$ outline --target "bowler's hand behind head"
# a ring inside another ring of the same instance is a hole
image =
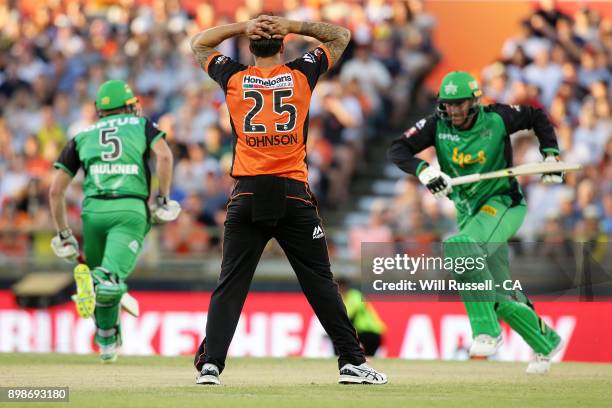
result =
[[[272,29],[266,21],[259,16],[258,18],[252,19],[246,22],[246,25],[244,34],[251,40],[268,39],[272,38]]]
[[[287,34],[291,32],[291,21],[283,17],[266,15],[260,15],[255,20],[260,23],[267,33],[271,34],[271,38],[276,39],[283,39]]]

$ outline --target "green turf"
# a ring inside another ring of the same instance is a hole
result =
[[[96,407],[266,407],[382,407],[501,407],[505,406],[526,407],[610,407],[612,399],[612,365],[566,363],[554,365],[548,376],[526,376],[523,363],[411,361],[392,359],[374,360],[371,365],[389,374],[390,382],[385,386],[338,385],[336,364],[334,360],[290,358],[280,359],[231,359],[222,377],[223,386],[199,386],[194,384],[195,372],[188,357],[169,358],[159,357],[121,357],[115,365],[101,365],[95,356],[82,356],[51,354],[0,354],[0,386],[70,386],[70,404],[51,403],[47,406]],[[44,406],[40,403],[24,403],[25,407]],[[2,405],[16,407],[20,404],[11,403]]]

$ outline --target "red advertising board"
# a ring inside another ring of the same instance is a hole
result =
[[[302,294],[298,293],[251,293],[248,298],[230,349],[230,356],[289,356],[326,357],[332,355],[331,344]],[[387,325],[382,356],[412,359],[464,359],[470,340],[470,327],[462,305],[458,303],[425,302],[374,302],[375,307]],[[122,353],[132,355],[176,355],[193,354],[203,336],[210,293],[200,292],[133,292],[140,303],[141,317],[135,318],[126,314],[122,315],[123,339]],[[0,291],[0,352],[47,352],[90,353],[95,350],[93,343],[94,326],[92,320],[78,318],[71,304],[43,309],[19,309],[10,291]],[[538,311],[565,339],[565,347],[556,359],[567,361],[612,362],[612,302],[559,302],[543,303],[537,305]],[[504,343],[496,357],[502,361],[524,361],[531,358],[530,349],[518,335],[504,326]]]

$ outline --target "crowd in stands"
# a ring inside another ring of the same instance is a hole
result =
[[[485,67],[478,74],[483,93],[482,104],[499,103],[534,106],[544,109],[555,127],[563,161],[584,165],[584,172],[566,174],[566,184],[557,186],[546,186],[538,182],[540,177],[524,177],[520,181],[528,203],[528,215],[517,237],[525,242],[538,241],[557,243],[572,241],[606,243],[612,235],[612,121],[611,114],[612,73],[612,21],[585,7],[580,9],[573,15],[567,15],[556,8],[554,1],[543,0],[533,13],[517,25],[517,34],[504,42],[498,60]],[[416,178],[410,177],[398,181],[395,196],[388,202],[381,200],[372,207],[369,225],[365,229],[380,242],[403,240],[422,242],[437,242],[454,231],[454,207],[449,199],[437,200],[422,187]],[[537,141],[530,130],[513,135],[514,165],[542,161]],[[351,240],[351,251],[355,257],[359,252],[359,243]],[[354,237],[363,236],[364,227],[357,226],[352,231]],[[434,163],[435,157],[431,149],[422,154],[429,161]]]
[[[219,250],[220,229],[231,184],[231,125],[221,89],[195,63],[188,40],[200,30],[223,23],[245,20],[266,11],[263,1],[242,1],[231,13],[219,13],[208,3],[173,0],[127,1],[60,0],[40,3],[25,0],[0,3],[0,255],[50,254],[48,242],[54,232],[49,213],[47,195],[53,164],[66,141],[97,119],[93,101],[98,86],[108,78],[128,80],[139,97],[142,114],[156,121],[165,132],[175,157],[173,198],[180,200],[185,209],[178,222],[162,227],[160,247],[167,253],[193,255]],[[612,233],[612,127],[610,118],[612,43],[612,21],[585,7],[570,16],[558,10],[552,1],[545,1],[517,26],[517,34],[504,43],[498,60],[483,68],[478,76],[484,93],[482,103],[524,104],[544,108],[554,124],[565,161],[584,164],[584,172],[567,175],[565,186],[544,187],[535,176],[521,181],[529,204],[528,218],[518,235],[523,239],[553,241],[561,239],[600,240]],[[424,10],[423,0],[368,0],[364,2],[285,0],[277,12],[293,19],[332,21],[350,28],[352,40],[342,59],[319,82],[312,101],[308,142],[310,183],[324,209],[337,207],[349,201],[349,190],[356,167],[368,160],[367,146],[383,133],[405,127],[403,120],[427,95],[422,82],[440,58],[432,39],[436,20]],[[449,200],[435,200],[412,176],[399,180],[394,198],[374,204],[366,235],[380,241],[410,239],[428,243],[442,238],[454,229],[454,208]],[[513,137],[516,164],[540,160],[536,139],[528,131]],[[239,37],[220,44],[221,52],[245,64],[252,63],[247,38]],[[67,196],[70,224],[79,232],[81,183],[73,183]],[[286,38],[285,60],[295,59],[317,42],[292,34]],[[423,157],[434,162],[432,151],[425,151]]]
[[[43,3],[22,0],[13,2],[0,2],[0,255],[49,255],[49,240],[54,232],[48,209],[47,193],[52,173],[52,165],[65,143],[97,118],[93,103],[97,87],[107,79],[122,79],[129,82],[139,98],[142,114],[155,120],[165,132],[175,157],[173,198],[180,200],[185,209],[177,222],[164,227],[160,236],[162,249],[175,254],[196,254],[219,249],[219,226],[223,224],[225,204],[233,182],[227,173],[231,165],[231,126],[222,91],[196,64],[190,50],[189,39],[200,30],[219,24],[245,20],[266,11],[263,1],[240,1],[231,13],[218,13],[210,3],[174,0],[128,1],[61,0]],[[435,20],[425,12],[421,0],[398,1],[370,0],[362,3],[285,0],[277,12],[293,19],[331,21],[350,28],[354,37],[343,57],[319,83],[312,101],[308,142],[309,153],[310,183],[324,209],[345,204],[356,167],[368,155],[364,145],[388,128],[398,127],[411,106],[419,102],[423,80],[440,58],[431,41]],[[221,52],[245,64],[252,63],[247,38],[239,37],[220,44]],[[67,195],[70,224],[79,232],[82,191],[80,183],[73,183]],[[285,60],[291,60],[316,44],[310,39],[291,34],[286,39]]]

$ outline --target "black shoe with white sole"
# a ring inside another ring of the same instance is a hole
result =
[[[207,363],[203,366],[202,370],[198,374],[196,378],[196,384],[207,385],[220,385],[219,375],[219,371],[216,365]]]
[[[377,372],[377,371],[367,365],[367,363],[364,363],[358,366],[350,364],[344,365],[340,370],[339,384],[387,384],[387,378],[386,374]]]

